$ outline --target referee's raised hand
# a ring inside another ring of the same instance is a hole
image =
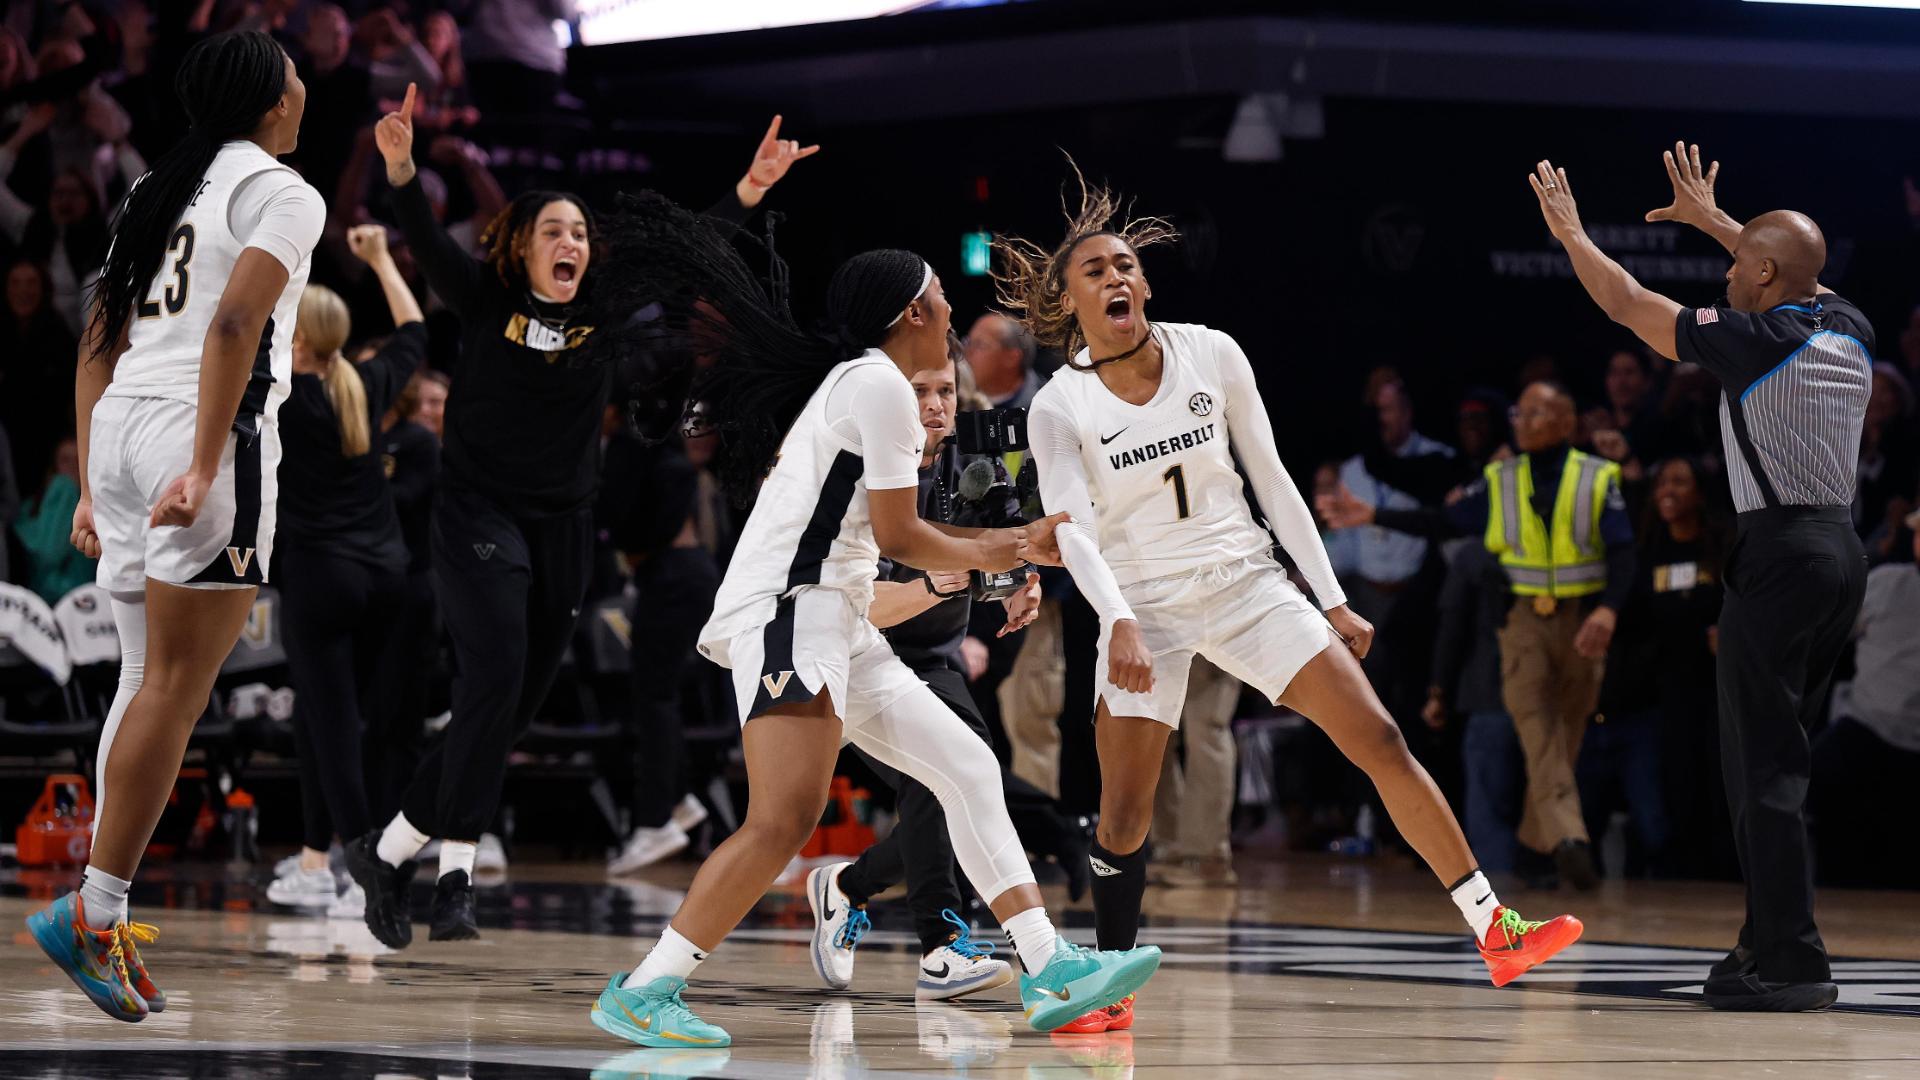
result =
[[[1529,182],[1538,198],[1542,214],[1553,236],[1563,241],[1583,231],[1566,171],[1552,166],[1550,161],[1543,159],[1536,164],[1535,171],[1529,175]]]
[[[1646,222],[1673,221],[1700,226],[1713,219],[1717,213],[1714,189],[1720,162],[1714,161],[1703,170],[1699,145],[1677,141],[1673,149],[1663,153],[1664,164],[1673,189],[1673,200],[1668,206],[1650,211],[1645,216]]]

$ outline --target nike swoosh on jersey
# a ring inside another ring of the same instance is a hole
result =
[[[1100,437],[1100,444],[1107,445],[1130,429],[1130,424],[1128,427],[1124,427],[1119,431],[1110,436],[1104,436]]]

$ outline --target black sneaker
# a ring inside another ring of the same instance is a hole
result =
[[[429,941],[471,940],[479,937],[475,911],[475,897],[472,883],[467,871],[455,869],[440,877],[437,882],[431,910]]]
[[[1561,881],[1582,892],[1594,891],[1600,884],[1600,879],[1593,860],[1591,849],[1587,842],[1569,839],[1561,842],[1554,851],[1555,864]]]
[[[1757,973],[1757,959],[1749,948],[1737,945],[1728,955],[1713,966],[1704,987],[1704,991],[1707,995],[1744,993],[1744,977]]]
[[[1757,974],[1747,974],[1737,981],[1723,980],[1703,994],[1704,1003],[1715,1010],[1758,1012],[1803,1012],[1823,1010],[1834,1004],[1838,995],[1837,985],[1831,982],[1775,983],[1762,981]]]
[[[411,859],[396,868],[380,860],[376,851],[380,831],[375,829],[346,846],[346,863],[349,874],[365,893],[364,921],[377,940],[391,948],[402,949],[410,944],[412,936],[408,890],[415,872],[415,864]]]

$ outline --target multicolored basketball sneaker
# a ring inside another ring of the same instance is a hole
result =
[[[151,943],[158,939],[158,929],[150,924],[122,922],[115,929],[122,951],[129,983],[145,1003],[149,1012],[158,1013],[165,1010],[167,1001],[164,991],[160,990],[151,978],[136,947],[136,940]]]
[[[1493,985],[1501,988],[1579,940],[1584,925],[1575,916],[1563,915],[1544,922],[1524,921],[1517,913],[1503,905],[1497,909],[1494,922],[1480,946],[1480,953],[1490,969]]]
[[[78,893],[69,893],[26,920],[28,929],[45,954],[107,1015],[121,1021],[140,1022],[150,1011],[146,1001],[133,989],[126,966],[121,934],[117,929],[97,931],[85,924]]]
[[[1130,1029],[1133,1023],[1136,995],[1130,994],[1117,1003],[1101,1009],[1095,1009],[1056,1029],[1054,1034],[1092,1034]]]
[[[661,977],[641,988],[629,990],[622,987],[625,974],[615,974],[594,1005],[589,1018],[601,1029],[643,1046],[658,1048],[725,1047],[731,1045],[731,1037],[725,1030],[701,1020],[686,1006],[681,996],[688,983],[683,978]]]
[[[1039,975],[1022,975],[1020,983],[1022,1001],[1029,1024],[1038,1031],[1054,1031],[1093,1010],[1101,1010],[1121,1002],[1147,982],[1158,969],[1162,950],[1152,945],[1129,950],[1097,952],[1056,937],[1056,953]]]

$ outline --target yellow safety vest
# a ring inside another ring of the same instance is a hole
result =
[[[1516,595],[1573,599],[1602,592],[1606,583],[1605,546],[1599,525],[1610,491],[1618,488],[1621,476],[1618,464],[1572,449],[1567,456],[1553,511],[1551,531],[1534,508],[1532,473],[1529,455],[1487,465],[1485,472],[1490,502],[1484,542],[1488,551],[1498,556]]]

